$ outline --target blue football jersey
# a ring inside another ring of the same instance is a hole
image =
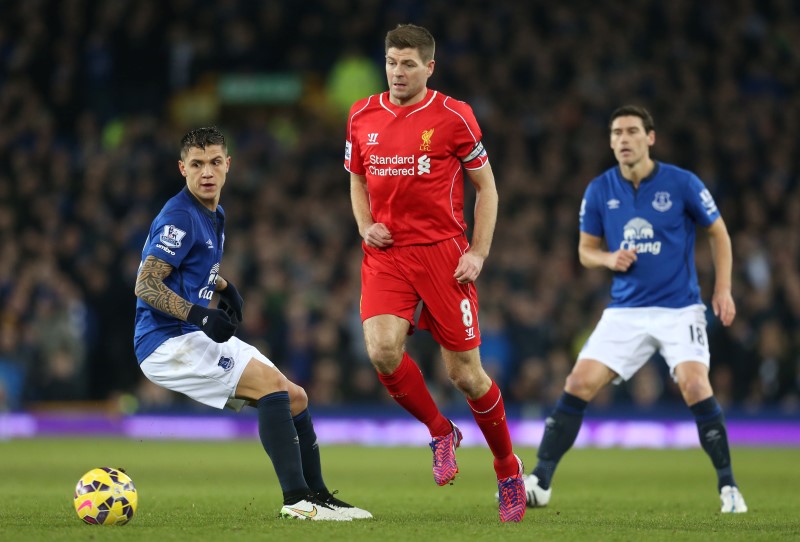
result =
[[[609,307],[658,307],[679,308],[702,303],[695,265],[695,224],[708,228],[720,215],[712,196],[703,183],[695,174],[672,165],[656,162],[655,170],[634,189],[633,184],[623,178],[618,167],[611,168],[593,180],[586,189],[580,212],[580,231],[605,239],[609,250],[613,252],[621,248],[636,249],[637,259],[627,271],[614,273]]]
[[[164,281],[166,286],[189,302],[206,307],[212,298],[224,248],[224,211],[219,205],[215,213],[207,209],[189,191],[187,187],[170,199],[152,223],[142,251],[142,262],[151,255],[170,264],[174,269]],[[140,363],[167,339],[200,329],[197,327],[158,310],[137,298],[134,343],[135,353]]]

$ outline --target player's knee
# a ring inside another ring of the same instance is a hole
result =
[[[448,368],[448,376],[453,385],[460,391],[470,397],[478,395],[484,383],[482,375],[478,372],[470,370],[466,367]]]
[[[302,412],[308,408],[308,397],[304,388],[289,381],[289,385],[288,390],[292,415],[296,415]]]
[[[442,352],[446,367],[448,377],[452,384],[460,391],[470,398],[477,398],[487,391],[491,384],[491,380],[482,367],[477,349],[463,352],[454,352],[443,348]]]
[[[707,378],[697,377],[693,376],[682,380],[679,384],[682,394],[687,404],[691,405],[706,399],[712,395],[713,391]]]
[[[599,382],[585,374],[573,371],[566,379],[565,390],[569,393],[584,400],[592,400],[604,383]]]
[[[459,373],[455,374],[450,374],[449,378],[451,382],[457,389],[463,393],[467,394],[471,391],[474,386],[473,379],[468,377],[470,376]]]
[[[390,374],[396,370],[402,359],[403,353],[402,348],[399,348],[394,345],[387,342],[375,341],[367,344],[367,352],[370,359],[375,368],[382,374]]]

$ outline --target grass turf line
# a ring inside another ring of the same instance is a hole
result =
[[[580,449],[569,452],[558,469],[550,507],[528,511],[522,524],[499,524],[494,496],[496,485],[490,454],[485,448],[461,448],[458,453],[460,472],[453,486],[437,487],[432,480],[430,451],[424,443],[415,448],[327,447],[323,450],[324,477],[331,490],[340,489],[339,497],[371,511],[376,520],[344,523],[307,522],[277,519],[282,497],[272,467],[258,442],[135,441],[118,439],[35,439],[0,442],[0,541],[114,540],[295,540],[310,541],[409,540],[414,539],[488,541],[525,539],[576,541],[594,540],[703,541],[799,540],[800,535],[798,450],[741,448],[733,450],[734,471],[751,510],[747,515],[720,515],[715,476],[709,460],[701,450],[662,450]],[[75,514],[71,500],[75,483],[84,472],[95,466],[124,466],[133,479],[139,493],[139,511],[128,526],[98,527],[83,524]],[[535,449],[518,449],[529,471],[535,461]]]

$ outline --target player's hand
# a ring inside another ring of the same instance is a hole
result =
[[[235,333],[237,326],[223,310],[219,309],[211,309],[195,304],[191,308],[187,317],[187,322],[194,324],[198,327],[209,337],[217,343],[223,343],[229,340]]]
[[[241,323],[241,319],[239,319],[235,310],[233,307],[231,307],[225,299],[220,299],[218,303],[217,308],[224,311],[228,316],[231,321],[237,326]]]
[[[226,281],[227,285],[226,289],[217,292],[221,299],[218,308],[222,309],[228,312],[228,310],[232,311],[232,320],[237,324],[241,322],[243,318],[243,299],[236,288],[230,281]]]
[[[720,320],[725,327],[730,326],[734,319],[736,314],[735,302],[732,297],[730,289],[715,291],[712,297],[712,306],[714,313]]]
[[[611,270],[621,272],[626,272],[637,259],[637,255],[635,249],[620,249],[610,254],[609,261],[607,265]]]
[[[461,256],[454,274],[454,278],[460,283],[467,283],[474,282],[478,277],[482,269],[484,258],[480,256],[468,251]]]
[[[384,248],[392,245],[394,241],[387,227],[382,223],[374,223],[365,230],[364,239],[367,246],[374,248]]]

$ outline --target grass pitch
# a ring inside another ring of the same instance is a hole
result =
[[[723,540],[727,541],[800,540],[799,451],[795,449],[735,449],[733,455],[734,470],[751,512],[734,516],[720,514],[715,477],[708,458],[699,450],[572,450],[559,465],[551,506],[529,512],[521,524],[499,524],[494,494],[496,487],[489,450],[481,448],[459,449],[458,458],[461,471],[453,486],[436,487],[430,472],[430,450],[423,444],[416,448],[327,447],[322,451],[327,484],[343,499],[370,510],[376,519],[344,523],[310,522],[277,519],[282,497],[273,469],[257,440],[224,442],[135,441],[112,439],[37,439],[0,442],[0,541],[79,541],[83,540],[228,541],[279,540],[294,541],[426,540],[491,541],[506,540],[609,541]],[[75,483],[84,472],[96,466],[123,466],[132,477],[139,493],[139,508],[131,523],[120,528],[84,525],[75,514],[71,500]],[[529,468],[535,461],[535,450],[518,450]]]

